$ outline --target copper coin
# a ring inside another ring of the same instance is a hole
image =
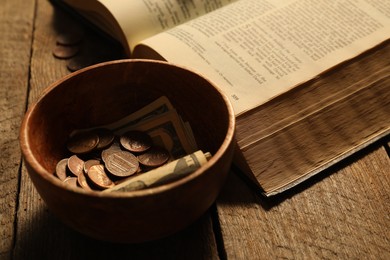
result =
[[[168,151],[166,149],[159,146],[154,146],[144,153],[137,156],[138,159],[141,164],[150,167],[156,167],[160,166],[164,164],[168,161],[170,156]]]
[[[84,173],[81,173],[79,176],[78,174],[77,181],[80,187],[86,190],[92,190],[88,183],[88,182]]]
[[[94,165],[97,165],[101,163],[100,160],[96,159],[91,159],[86,161],[85,160],[83,167],[83,172],[87,174],[90,167]]]
[[[67,178],[68,166],[67,167],[68,162],[68,158],[66,158],[59,161],[56,166],[56,171],[55,173],[58,178],[63,181]]]
[[[117,142],[113,142],[110,147],[109,147],[106,149],[102,150],[101,155],[102,160],[105,162],[106,162],[107,157],[113,153],[120,151],[122,151],[119,143]]]
[[[83,68],[87,67],[96,63],[95,59],[91,57],[84,55],[78,56],[80,55],[78,55],[69,60],[68,64],[67,62],[67,67],[69,71],[73,72]]]
[[[74,57],[79,51],[79,47],[77,46],[72,46],[56,45],[52,52],[54,56],[55,57],[59,59],[68,59]]]
[[[105,164],[108,171],[113,175],[119,177],[126,177],[132,175],[137,172],[139,167],[139,163],[137,159],[132,153],[125,151],[120,151],[110,154],[106,159],[106,160]]]
[[[88,172],[88,176],[91,181],[98,187],[102,189],[106,189],[111,187],[115,185],[110,179],[107,175],[105,170],[104,165],[100,164],[99,165],[95,165],[90,168]]]
[[[73,175],[77,177],[79,174],[83,172],[84,168],[84,161],[80,159],[77,155],[72,155],[68,160],[68,168]]]
[[[67,149],[71,152],[77,154],[82,154],[87,153],[92,151],[97,147],[99,140],[99,138],[97,134],[89,131],[88,132],[84,132],[78,133],[70,137],[67,143]]]
[[[98,149],[102,149],[106,148],[112,144],[115,138],[115,137],[114,133],[110,130],[105,128],[99,128],[94,130],[94,131],[99,137],[99,142],[96,148]]]
[[[137,131],[129,131],[125,133],[120,137],[120,142],[123,147],[128,150],[132,152],[143,152],[147,150],[151,147],[153,143],[151,137],[147,134],[145,132]]]
[[[80,33],[76,32],[68,32],[66,33],[62,33],[58,35],[57,34],[56,40],[57,44],[64,45],[74,45],[80,43],[83,37],[84,36]]]
[[[71,187],[78,187],[77,181],[77,177],[67,177],[63,182],[67,185]]]

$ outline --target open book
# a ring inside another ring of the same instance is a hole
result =
[[[114,0],[56,0],[76,11],[102,30],[120,42],[129,57],[158,59],[165,60],[192,69],[214,82],[231,100],[237,117],[237,140],[238,146],[235,162],[252,182],[260,186],[266,196],[277,194],[303,181],[389,133],[390,129],[390,47],[387,40],[390,36],[390,2],[379,0],[207,0]]]

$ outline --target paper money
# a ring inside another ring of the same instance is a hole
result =
[[[145,132],[150,135],[154,143],[158,143],[159,138],[164,144],[164,146],[175,159],[180,157],[186,154],[193,153],[195,150],[188,138],[184,128],[179,119],[173,111],[170,111],[156,117],[145,121],[143,121],[136,125],[132,125],[127,128],[122,128],[117,132],[119,135],[129,130],[136,130]],[[165,146],[166,144],[171,146],[167,147]]]
[[[172,105],[166,96],[162,96],[146,106],[127,116],[117,121],[107,125],[104,127],[116,132],[122,132],[127,131],[122,129],[128,129],[132,126],[140,123],[157,117],[170,111],[173,111],[174,109]]]
[[[102,192],[124,192],[144,189],[168,183],[181,178],[193,172],[199,168],[206,163],[211,156],[210,153],[203,153],[200,149],[198,151],[178,159],[158,168],[149,171],[140,175],[131,178],[111,188],[105,190]]]
[[[162,96],[143,108],[115,122],[105,125],[76,131],[72,134],[83,131],[89,131],[95,128],[104,128],[112,130],[117,136],[131,130],[136,130],[145,132],[151,136],[154,143],[162,146],[167,149],[174,159],[178,158],[186,154],[192,153],[198,149],[189,123],[183,121],[166,96]]]

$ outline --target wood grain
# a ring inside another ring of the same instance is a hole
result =
[[[0,0],[0,33],[1,37],[0,46],[0,155],[0,188],[1,192],[0,199],[0,259],[9,257],[13,246],[14,236],[14,223],[16,215],[17,200],[19,180],[19,172],[21,160],[21,154],[19,148],[18,138],[20,122],[24,112],[27,95],[30,57],[33,26],[33,18],[35,5],[35,1],[5,0]]]
[[[20,121],[23,115],[27,97],[30,103],[37,99],[44,87],[68,73],[65,61],[53,59],[51,52],[56,34],[74,20],[67,15],[55,9],[46,1],[0,0],[0,149],[1,153],[0,162],[0,259],[97,259],[104,258],[159,259],[282,259],[390,259],[390,213],[389,139],[382,140],[383,144],[372,146],[329,170],[281,195],[268,199],[262,196],[232,173],[223,192],[217,202],[218,219],[212,219],[211,214],[206,214],[186,230],[162,240],[136,245],[123,245],[97,241],[81,235],[62,224],[49,212],[37,193],[23,166],[19,184],[19,177],[21,165],[18,138]],[[31,57],[31,79],[28,77]],[[31,82],[31,90],[28,97],[29,82]],[[212,231],[218,229],[214,225],[219,226],[220,233]]]
[[[218,201],[218,210],[226,254],[229,259],[274,259],[278,258],[293,259],[390,259],[390,222],[389,218],[390,206],[390,160],[383,146],[379,146],[372,151],[366,151],[367,155],[349,165],[350,161],[343,163],[337,171],[329,171],[306,184],[295,189],[280,197],[269,199],[260,196],[251,189],[239,178],[232,174]]]
[[[72,230],[60,222],[53,216],[39,196],[27,174],[25,167],[23,167],[22,173],[17,224],[17,233],[14,254],[14,259],[71,259],[112,258],[151,259],[157,259],[161,257],[184,259],[217,259],[218,255],[216,243],[213,232],[211,218],[208,213],[188,228],[170,237],[148,243],[128,245],[116,244],[99,241],[86,237]],[[39,0],[38,5],[36,23],[36,28],[34,32],[33,52],[31,66],[31,87],[29,103],[33,102],[39,97],[41,92],[50,84],[61,77],[69,73],[66,69],[65,61],[54,59],[51,53],[56,34],[61,30],[56,27],[54,21],[61,20],[62,24],[75,23],[69,16],[53,8],[51,4],[43,0]]]

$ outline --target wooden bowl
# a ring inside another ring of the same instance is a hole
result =
[[[50,210],[67,225],[86,235],[97,239],[115,242],[136,243],[161,238],[183,229],[200,217],[214,202],[223,184],[231,163],[235,144],[234,139],[235,119],[232,107],[226,96],[222,94],[212,83],[198,74],[177,66],[165,62],[142,60],[120,60],[95,65],[73,73],[56,82],[47,88],[38,101],[29,108],[21,125],[20,138],[21,150],[32,182]],[[212,154],[212,158],[203,166],[191,174],[174,182],[153,188],[131,192],[103,193],[99,191],[86,191],[79,188],[69,188],[54,175],[56,163],[66,155],[66,141],[70,133],[75,129],[80,129],[107,124],[115,121],[135,111],[164,94],[168,98],[181,116],[191,124],[199,148]]]

